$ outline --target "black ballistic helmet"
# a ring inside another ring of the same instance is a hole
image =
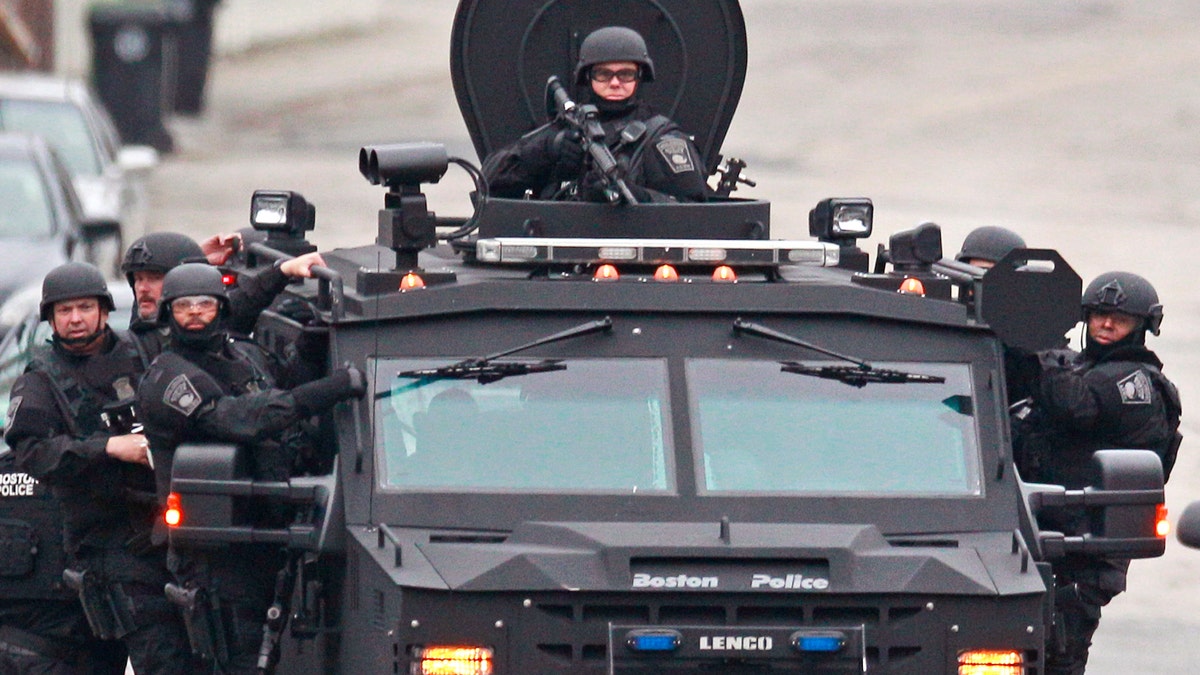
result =
[[[154,232],[137,239],[126,251],[120,269],[125,275],[131,287],[134,283],[134,273],[140,271],[151,271],[165,273],[187,261],[204,261],[204,255],[200,245],[186,235],[170,232]]]
[[[55,302],[87,297],[97,297],[102,307],[110,311],[116,307],[104,277],[98,268],[86,262],[70,262],[59,266],[50,271],[43,280],[40,308],[40,318],[49,321]]]
[[[1093,311],[1110,312],[1119,312],[1145,319],[1142,329],[1159,336],[1163,315],[1163,309],[1155,289],[1149,281],[1138,275],[1126,272],[1114,271],[1099,275],[1088,285],[1083,294],[1081,303],[1086,315]]]
[[[159,324],[167,325],[171,318],[170,304],[173,300],[183,297],[201,295],[217,297],[220,308],[218,316],[224,316],[228,313],[229,305],[227,293],[220,269],[206,263],[184,263],[170,270],[164,277],[161,296],[159,302]]]
[[[997,262],[1014,249],[1027,247],[1023,238],[1014,232],[1003,227],[991,226],[983,226],[972,230],[963,241],[960,252],[955,256],[955,261],[966,262],[972,259],[978,259]]]
[[[636,31],[627,27],[611,26],[595,30],[586,37],[581,45],[574,78],[576,84],[585,84],[590,74],[590,69],[593,65],[610,62],[629,61],[641,65],[641,81],[650,82],[654,80],[654,67],[643,37]]]

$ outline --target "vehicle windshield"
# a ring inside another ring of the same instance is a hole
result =
[[[381,360],[374,424],[383,486],[405,490],[661,493],[677,490],[666,360],[630,359],[561,360],[566,369],[518,375],[484,385],[475,380],[424,379],[391,374],[436,367],[453,359]],[[687,359],[684,363],[692,443],[698,495],[769,495],[969,496],[982,494],[982,483],[970,367],[966,364],[889,362],[878,366],[944,378],[944,382],[872,383],[862,387],[783,370],[780,362],[742,359]]]
[[[697,459],[699,492],[703,494],[736,493],[814,494],[835,493],[974,495],[981,493],[978,446],[969,367],[965,364],[875,363],[881,367],[945,377],[943,383],[873,383],[859,388],[835,381],[782,371],[779,362],[741,360],[691,359],[686,366],[694,451]]]
[[[81,110],[73,104],[63,102],[12,100],[0,100],[0,129],[27,132],[41,135],[54,146],[73,175],[98,175],[101,171],[100,161],[89,128]]]
[[[27,158],[0,158],[0,206],[0,238],[49,236],[53,231],[53,213],[49,194],[42,174],[32,160]]]
[[[403,371],[435,368],[455,359],[382,360],[377,364],[380,385],[375,412],[376,447],[380,449],[382,483],[386,487],[409,489],[459,489],[491,491],[634,493],[663,493],[674,488],[666,361],[657,359],[566,360],[566,369],[525,374],[481,385],[477,380],[424,379],[392,375]]]

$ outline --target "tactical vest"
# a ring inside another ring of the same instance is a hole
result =
[[[58,490],[57,495],[68,508],[69,544],[72,550],[81,543],[97,546],[110,546],[118,542],[133,547],[142,547],[139,522],[151,523],[158,506],[151,482],[146,481],[143,466],[122,463],[107,471],[99,472],[94,481],[87,489]],[[27,369],[28,373],[39,375],[48,386],[69,435],[79,440],[105,430],[102,417],[106,404],[135,397],[138,382],[146,367],[143,351],[130,339],[116,341],[111,356],[130,365],[113,379],[113,397],[109,398],[77,379],[51,348],[39,348]]]
[[[65,600],[76,595],[62,584],[62,572],[67,562],[64,549],[61,505],[46,486],[27,474],[17,469],[11,452],[6,449],[0,455],[0,599],[32,599]]]

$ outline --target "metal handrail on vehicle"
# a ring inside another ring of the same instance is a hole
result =
[[[319,309],[330,311],[331,320],[338,321],[344,317],[344,283],[342,275],[335,270],[324,266],[314,265],[311,269],[313,277],[318,279],[318,292],[317,305]],[[293,255],[277,250],[259,242],[255,242],[247,245],[247,250],[252,254],[276,261],[293,259]]]

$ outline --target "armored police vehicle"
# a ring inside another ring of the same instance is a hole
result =
[[[1079,278],[1053,250],[1017,250],[988,271],[942,259],[940,232],[932,223],[895,235],[873,259],[857,245],[872,233],[872,203],[865,199],[825,199],[810,213],[811,240],[772,239],[768,202],[724,195],[704,204],[559,203],[491,198],[480,183],[471,219],[438,218],[421,191],[459,161],[434,144],[406,143],[362,149],[362,175],[387,189],[375,244],[322,253],[328,265],[263,317],[255,336],[276,350],[298,338],[327,340],[329,364],[353,363],[369,374],[371,394],[325,418],[329,471],[271,484],[247,479],[242,448],[184,445],[175,457],[171,500],[172,542],[179,548],[251,541],[294,551],[274,606],[264,609],[264,655],[278,644],[283,672],[508,674],[591,673],[1040,673],[1054,633],[1052,578],[1055,562],[1069,556],[1136,558],[1161,555],[1162,469],[1152,452],[1117,450],[1096,453],[1094,486],[1083,491],[1022,482],[1010,454],[1004,362],[1005,347],[1050,348],[1078,318]],[[656,104],[691,129],[712,170],[741,87],[747,47],[736,0],[597,3],[462,0],[451,57],[458,96],[480,157],[547,119],[542,90],[548,74],[569,74],[581,36],[602,25],[628,25],[646,36],[657,70]],[[306,250],[314,210],[296,193],[259,191],[253,198],[252,221],[268,238],[249,247],[250,267]],[[296,520],[285,529],[258,528],[239,505],[250,499],[292,503]],[[1049,506],[1086,513],[1086,535],[1039,530],[1035,515]],[[494,76],[502,69],[519,83],[517,96]]]

